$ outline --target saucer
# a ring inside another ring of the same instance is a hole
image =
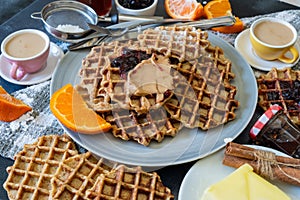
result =
[[[60,47],[59,47],[55,44],[51,42],[50,45],[50,50],[49,55],[47,61],[47,65],[43,68],[37,72],[35,73],[25,75],[20,81],[14,80],[16,79],[11,78],[10,74],[11,64],[6,61],[3,57],[3,55],[0,55],[0,76],[7,81],[18,85],[31,85],[39,83],[47,80],[51,78],[52,74],[60,60],[64,55],[64,54]]]
[[[239,53],[243,56],[250,65],[254,68],[265,71],[269,71],[274,67],[278,68],[276,69],[281,69],[294,66],[299,60],[300,56],[299,57],[295,62],[290,64],[281,62],[277,60],[270,61],[264,60],[257,56],[252,48],[252,46],[249,38],[250,33],[250,29],[245,30],[239,34],[235,40],[235,47]],[[300,41],[296,42],[295,46],[298,50],[300,52],[299,42]]]

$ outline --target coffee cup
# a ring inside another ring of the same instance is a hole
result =
[[[49,53],[50,45],[50,40],[48,36],[43,32],[38,30],[32,29],[24,29],[15,32],[9,35],[5,38],[1,44],[1,51],[4,58],[7,61],[11,64],[10,75],[12,78],[19,81],[28,73],[34,73],[42,69],[46,64]]]
[[[255,21],[250,27],[250,39],[253,49],[257,56],[258,56],[265,60],[278,60],[285,63],[293,63],[299,58],[299,53],[295,46],[298,37],[296,29],[289,23],[283,20],[275,18],[269,17],[265,17],[267,18],[262,18]]]

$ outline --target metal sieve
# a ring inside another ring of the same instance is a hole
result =
[[[95,11],[90,7],[82,3],[75,1],[54,1],[44,6],[41,12],[36,12],[31,14],[31,18],[42,20],[46,29],[50,34],[59,39],[63,40],[80,38],[87,34],[90,30],[88,24],[88,23],[93,24],[98,24],[98,17]]]

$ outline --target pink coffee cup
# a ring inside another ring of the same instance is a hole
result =
[[[50,41],[48,36],[43,32],[38,30],[32,29],[22,29],[24,30],[17,31],[9,35],[5,38],[1,44],[1,50],[2,54],[7,61],[11,64],[10,76],[14,79],[20,81],[27,73],[34,73],[38,71],[43,68],[46,64],[49,53],[50,45]]]

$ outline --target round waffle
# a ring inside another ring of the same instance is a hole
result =
[[[56,135],[41,136],[36,143],[30,144],[25,145],[23,150],[16,154],[14,158],[15,161],[13,165],[7,168],[9,174],[4,186],[8,193],[8,197],[11,199],[30,199],[34,200],[41,199],[50,199],[51,184],[51,180],[62,162],[68,158],[78,154],[74,144],[69,137],[65,135],[62,136]]]
[[[105,66],[110,65],[111,60],[108,57],[117,53],[120,46],[130,46],[134,45],[133,42],[134,41],[122,42],[115,41],[110,43],[103,43],[99,46],[94,47],[87,56],[83,59],[82,64],[81,71],[80,69],[79,75],[81,79],[80,83],[75,86],[76,89],[81,95],[87,104],[94,110],[98,112],[105,112],[110,111],[115,107],[119,107],[119,105],[115,103],[111,102],[111,98],[107,93],[104,88],[101,87],[101,83],[104,76],[100,73]]]
[[[165,107],[172,117],[183,123],[184,126],[190,128],[200,127],[201,129],[206,130],[218,126],[234,119],[235,119],[235,109],[239,106],[239,102],[234,99],[237,90],[235,86],[231,85],[228,79],[229,74],[224,70],[220,70],[215,66],[213,57],[202,57],[201,60],[197,59],[194,63],[188,62],[184,62],[172,65],[181,75],[178,80],[172,98],[164,104]]]
[[[160,27],[153,29],[148,29],[138,36],[138,41],[140,42],[140,46],[152,49],[161,52],[166,56],[170,58],[170,64],[172,68],[176,69],[176,73],[172,76],[180,78],[175,81],[176,85],[171,98],[163,105],[173,118],[183,123],[184,127],[192,128],[199,127],[205,130],[215,127],[235,119],[235,109],[239,106],[239,102],[234,99],[237,89],[236,87],[230,84],[235,75],[231,72],[231,62],[224,55],[223,51],[219,47],[211,45],[208,39],[207,32],[189,27]]]
[[[148,29],[139,34],[137,38],[139,43],[141,47],[145,47],[151,49],[153,49],[162,53],[168,57],[172,56],[176,56],[180,61],[190,60],[198,58],[202,55],[206,48],[210,47],[210,43],[208,40],[208,33],[199,29],[196,29],[192,27],[186,26],[179,26],[181,27],[173,26],[161,26],[154,29]]]
[[[155,172],[151,173],[148,173],[142,170],[141,167],[129,168],[123,165],[119,165],[117,168],[106,174],[102,174],[97,178],[96,182],[93,187],[87,191],[87,197],[90,199],[100,200],[101,199],[121,199],[144,200],[173,200],[174,198],[169,188],[165,187],[161,181],[160,177]]]
[[[116,109],[109,113],[104,113],[103,115],[104,119],[112,125],[112,131],[114,136],[121,138],[124,140],[128,140],[132,139],[145,146],[148,146],[152,140],[156,140],[157,142],[161,142],[164,138],[164,136],[175,136],[176,134],[182,127],[180,122],[176,120],[171,118],[169,114],[167,113],[163,107],[155,109],[151,109],[148,113],[138,113],[133,110],[121,109]]]
[[[96,159],[89,151],[87,153],[74,156],[66,160],[60,165],[55,174],[52,180],[52,188],[51,195],[53,200],[57,200],[66,199],[70,200],[81,199],[88,199],[85,194],[86,190],[92,188],[96,181],[97,177],[104,173],[108,173],[115,165],[115,163],[110,162],[102,158]]]
[[[103,77],[101,82],[101,86],[110,97],[112,103],[116,102],[121,108],[125,109],[134,110],[139,113],[144,113],[149,111],[150,109],[162,106],[172,95],[173,79],[170,75],[170,67],[163,58],[148,50],[144,50],[140,48],[132,47],[120,47],[118,52],[108,58],[111,60],[111,64],[105,66],[101,72]]]
[[[258,87],[258,92],[259,100],[258,104],[266,111],[271,105],[276,104],[280,105],[283,109],[283,111],[295,124],[300,125],[300,70],[293,70],[289,68],[281,69],[272,68],[266,75],[262,75],[257,79]]]

